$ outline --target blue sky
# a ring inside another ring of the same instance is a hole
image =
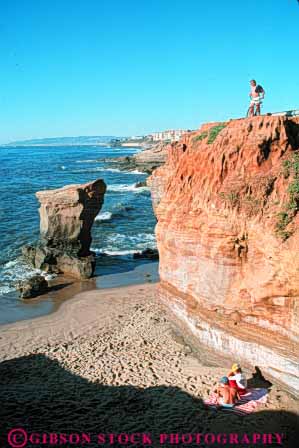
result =
[[[276,111],[299,107],[299,62],[298,53],[299,31],[299,5],[297,0],[204,0],[0,0],[0,143],[24,138],[79,135],[136,135],[169,128],[197,128],[201,122],[221,120],[243,116],[248,106],[249,79],[254,78],[265,88],[266,96],[263,111]]]

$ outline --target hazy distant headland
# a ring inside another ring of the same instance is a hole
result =
[[[105,146],[116,140],[121,141],[125,140],[125,137],[107,136],[79,136],[75,137],[58,137],[46,138],[34,139],[22,140],[10,142],[0,146],[14,146],[12,147],[21,146],[61,146],[94,145]]]
[[[56,137],[33,139],[19,140],[0,145],[0,146],[5,147],[9,146],[13,147],[52,146],[91,146],[96,145],[100,146],[125,147],[134,147],[147,149],[147,147],[160,142],[165,142],[178,141],[185,132],[191,132],[181,129],[172,129],[160,132],[155,132],[151,134],[134,136],[88,136]]]

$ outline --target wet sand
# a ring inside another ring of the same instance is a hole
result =
[[[159,280],[158,269],[158,262],[142,259],[136,260],[116,256],[99,259],[94,277],[88,280],[80,281],[61,275],[49,281],[50,291],[37,298],[28,300],[20,300],[16,290],[1,297],[0,306],[0,325],[17,322],[23,320],[28,320],[56,312],[62,303],[74,298],[77,294],[95,289],[103,289],[114,288],[138,284],[157,282]]]
[[[203,401],[215,387],[218,378],[228,372],[229,364],[213,355],[213,365],[207,364],[207,352],[203,347],[203,357],[198,351],[194,352],[174,325],[168,313],[157,300],[155,283],[119,288],[87,291],[62,304],[58,310],[49,315],[0,327],[0,420],[2,437],[11,427],[22,427],[29,431],[84,432],[96,433],[151,432],[154,446],[159,446],[159,433],[254,433],[272,433],[279,432],[284,434],[284,447],[293,447],[298,433],[298,402],[274,384],[270,389],[267,403],[260,406],[258,412],[245,417],[241,417],[221,411],[212,411],[204,408]],[[189,444],[185,446],[210,446],[203,444]],[[278,446],[273,443],[266,446]]]

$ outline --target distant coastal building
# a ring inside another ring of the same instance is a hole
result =
[[[131,136],[130,139],[131,140],[135,141],[138,140],[144,140],[145,138],[145,136]]]
[[[168,130],[160,132],[156,132],[149,135],[153,141],[176,141],[180,139],[184,133],[189,132],[186,130],[181,129],[178,129],[174,130]]]

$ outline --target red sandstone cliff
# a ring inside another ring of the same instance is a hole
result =
[[[154,171],[148,182],[151,188],[154,207],[158,221],[156,232],[160,258],[161,298],[192,333],[195,340],[251,367],[256,365],[295,393],[299,390],[299,179],[299,118],[262,116],[247,119],[235,120],[223,124],[213,123],[205,125],[198,131],[185,135],[180,142],[170,147],[166,164]]]

